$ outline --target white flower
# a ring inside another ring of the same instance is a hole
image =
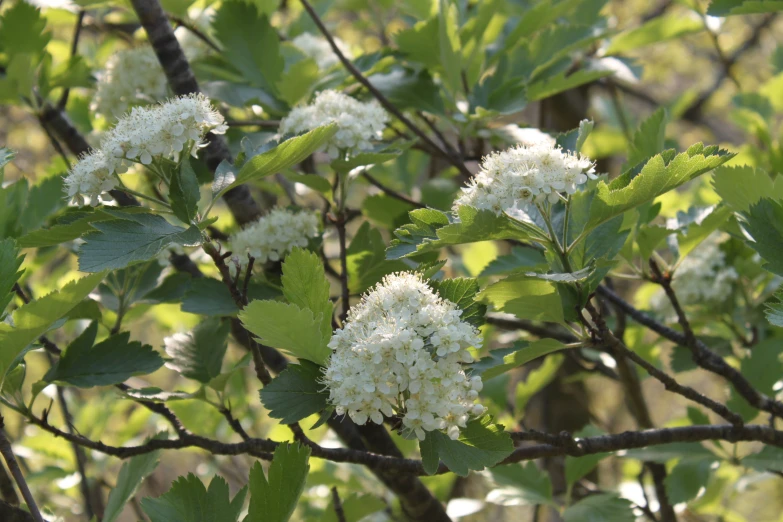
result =
[[[96,93],[91,107],[93,111],[108,118],[118,117],[127,111],[131,106],[153,103],[165,98],[168,92],[168,86],[166,77],[152,48],[148,46],[120,51],[110,57],[103,70],[99,73]]]
[[[676,270],[672,279],[671,285],[681,305],[686,306],[699,304],[709,306],[723,303],[731,296],[734,286],[739,276],[733,267],[727,265],[725,253],[720,249],[720,245],[728,235],[716,230],[682,260]],[[674,311],[668,298],[662,289],[651,297],[651,307],[663,315],[674,316]]]
[[[364,424],[368,420],[381,425],[384,416],[400,415],[406,431],[423,440],[426,431],[445,430],[451,438],[459,438],[459,428],[465,427],[469,417],[481,415],[485,409],[474,402],[482,385],[480,377],[467,377],[461,363],[471,363],[473,359],[467,347],[481,347],[482,340],[478,330],[460,319],[462,312],[454,303],[441,299],[418,275],[404,272],[388,276],[351,309],[344,327],[334,333],[328,346],[333,350],[322,380],[329,390],[330,400],[338,414],[348,414],[355,423]]]
[[[280,130],[281,135],[303,133],[333,122],[337,124],[338,130],[325,146],[330,157],[337,158],[343,151],[351,154],[372,148],[372,141],[380,139],[386,124],[389,120],[389,116],[376,100],[364,103],[333,90],[319,92],[311,105],[295,108],[281,121]]]
[[[64,189],[71,201],[80,206],[85,204],[87,199],[92,206],[96,206],[102,201],[110,201],[114,199],[107,193],[118,185],[118,179],[111,168],[112,160],[106,157],[101,150],[95,150],[90,153],[82,155],[72,168],[69,174],[65,179]]]
[[[268,260],[275,261],[280,260],[295,247],[306,247],[310,239],[319,236],[318,220],[316,214],[309,212],[295,212],[284,209],[275,209],[271,212],[232,236],[230,242],[234,255],[245,265],[248,261],[248,255],[252,256],[256,263],[263,263]]]
[[[587,179],[596,179],[594,165],[589,159],[564,150],[544,141],[526,145],[522,145],[497,153],[493,153],[483,158],[482,168],[473,178],[468,186],[462,189],[462,193],[454,204],[454,210],[463,205],[490,210],[498,215],[509,210],[525,210],[530,205],[547,199],[551,202],[556,202],[561,192],[572,194],[577,190],[577,186],[586,183]]]
[[[308,57],[313,59],[321,70],[325,70],[330,68],[340,62],[336,54],[335,54],[328,41],[324,38],[315,36],[309,33],[301,33],[290,42]],[[351,59],[352,55],[348,47],[343,41],[338,38],[334,38],[336,44],[342,53],[346,58]]]

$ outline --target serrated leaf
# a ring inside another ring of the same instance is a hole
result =
[[[483,270],[479,277],[483,277],[497,275],[504,275],[521,271],[530,271],[548,266],[546,260],[542,252],[531,247],[514,246],[509,254],[498,257],[489,263]]]
[[[320,383],[322,376],[321,367],[305,360],[297,364],[291,364],[268,385],[261,390],[260,394],[262,403],[270,412],[271,417],[279,419],[284,424],[291,424],[327,408],[329,395]]]
[[[536,101],[548,98],[554,95],[597,80],[612,75],[614,71],[602,70],[589,70],[581,69],[569,75],[564,71],[558,74],[535,82],[528,85],[527,90],[527,97],[529,101]]]
[[[287,304],[277,301],[265,301],[257,300],[252,302],[239,314],[239,318],[245,327],[259,339],[262,343],[285,352],[295,357],[309,360],[318,364],[324,364],[330,353],[327,342],[321,331],[322,315],[315,316],[311,310],[302,308],[293,304]]]
[[[24,272],[19,269],[25,257],[20,255],[20,250],[12,238],[6,238],[0,241],[0,318],[4,317],[4,312],[6,308],[12,300],[14,296],[13,287]]]
[[[513,314],[522,319],[556,322],[563,322],[563,305],[555,283],[521,274],[510,276],[487,287],[480,292],[476,299],[481,302],[492,306],[495,310]]]
[[[135,494],[144,479],[154,472],[159,463],[160,451],[154,451],[149,453],[133,457],[129,460],[123,463],[117,479],[115,488],[111,491],[102,520],[102,522],[114,522],[118,519],[126,505]]]
[[[783,328],[783,292],[779,291],[775,294],[776,302],[772,303],[766,304],[766,308],[765,313],[768,321],[775,326]]]
[[[601,494],[591,495],[583,499],[568,507],[563,513],[563,518],[564,522],[635,522],[636,518],[629,500],[617,496],[611,492],[610,494]]]
[[[125,268],[132,264],[150,260],[159,254],[163,249],[172,244],[191,246],[201,243],[201,232],[195,225],[187,229],[170,224],[161,216],[153,214],[115,214],[120,219],[91,223],[98,231],[84,237],[85,243],[79,248],[79,270],[88,272]]]
[[[404,261],[390,261],[385,259],[385,245],[380,231],[371,227],[369,223],[365,221],[354,236],[346,252],[349,290],[353,294],[360,294],[380,281],[386,275],[400,271],[404,271],[410,268]]]
[[[19,219],[23,232],[28,232],[36,229],[44,224],[49,217],[66,204],[66,202],[63,198],[63,178],[60,176],[54,176],[46,179],[35,185],[30,187],[27,199],[27,203]]]
[[[260,463],[256,462],[250,472],[250,503],[247,517],[243,522],[287,522],[293,513],[299,497],[304,489],[308,472],[310,468],[309,464],[310,448],[296,444],[280,444],[275,451],[273,459],[269,467],[268,479],[265,475]]]
[[[734,154],[712,147],[705,148],[702,144],[696,144],[683,153],[679,154],[667,163],[661,154],[652,157],[635,177],[627,173],[608,184],[603,181],[598,182],[595,195],[592,199],[589,217],[585,230],[590,230],[620,214],[655,198],[721,165],[732,158]]]
[[[677,38],[705,30],[704,22],[697,16],[682,16],[678,14],[656,17],[640,26],[615,35],[606,51],[607,55],[623,53],[644,46]]]
[[[417,209],[409,213],[412,223],[393,231],[396,238],[392,240],[387,251],[387,259],[396,259],[420,253],[438,250],[444,246],[501,239],[512,239],[525,240],[545,237],[544,231],[537,231],[533,225],[526,226],[504,215],[498,216],[487,210],[480,210],[467,206],[461,206],[458,211],[459,221],[451,222],[445,213],[432,209]]]
[[[26,53],[37,55],[43,53],[52,35],[50,31],[46,31],[46,20],[41,14],[40,9],[26,2],[17,2],[4,12],[0,24],[0,46],[7,55],[16,55]]]
[[[493,467],[490,471],[493,480],[500,488],[494,489],[487,495],[487,502],[503,505],[553,505],[551,480],[546,471],[539,469],[535,463],[531,461],[523,464],[512,464]]]
[[[461,432],[459,440],[452,440],[445,434],[439,431],[427,431],[425,440],[420,442],[422,460],[426,473],[431,474],[437,470],[439,460],[443,462],[451,471],[461,476],[467,476],[470,470],[479,471],[487,467],[493,466],[509,455],[513,450],[514,446],[509,434],[505,432],[502,425],[493,424],[491,417],[486,415],[480,418],[471,420]]]
[[[99,283],[104,278],[104,273],[97,273],[69,283],[62,288],[17,309],[13,315],[14,327],[6,323],[0,323],[0,385],[12,361],[31,343],[46,332],[51,325],[66,315],[80,303]]]
[[[653,156],[660,153],[664,150],[665,132],[668,116],[665,108],[660,108],[641,123],[639,129],[635,132],[632,140],[629,145],[629,149],[627,162],[628,166],[633,167]]]
[[[54,225],[46,229],[35,230],[26,234],[19,238],[20,247],[31,248],[53,246],[76,239],[89,232],[97,230],[90,225],[99,221],[110,221],[118,218],[118,210],[110,209],[112,214],[106,212],[100,207],[89,211],[83,210],[66,214]],[[136,209],[126,208],[120,212],[129,213],[147,212],[140,207]]]
[[[98,344],[94,344],[97,331],[97,322],[93,322],[82,334],[67,347],[57,362],[47,373],[44,379],[50,382],[59,382],[83,388],[116,384],[123,382],[132,376],[149,374],[160,368],[164,362],[158,353],[149,346],[136,341],[129,342],[130,332],[125,332],[112,336]]]
[[[469,323],[476,327],[483,325],[487,307],[474,300],[479,290],[479,285],[477,280],[473,278],[456,278],[430,282],[442,298],[456,304],[463,312],[460,319]]]
[[[200,195],[198,180],[190,162],[190,156],[183,158],[179,168],[172,174],[169,194],[171,207],[176,217],[180,219],[183,223],[191,224],[197,214]]]
[[[178,372],[183,376],[206,384],[221,373],[222,362],[227,348],[227,341],[231,323],[214,318],[210,318],[199,323],[192,331],[173,335],[164,339],[166,353],[171,359],[165,363],[168,368]]]
[[[483,358],[472,365],[473,372],[482,376],[482,380],[489,380],[510,370],[523,365],[535,359],[566,348],[564,344],[553,339],[541,339],[529,343],[526,341],[517,341],[512,348],[502,349],[500,354],[493,354],[495,350],[491,351],[489,356]]]
[[[579,122],[579,127],[568,132],[559,134],[556,138],[556,144],[565,150],[577,153],[581,151],[583,145],[594,128],[594,122],[586,119]]]
[[[763,268],[777,275],[783,275],[783,205],[779,202],[764,198],[751,206],[747,211],[742,213],[742,227],[746,234],[748,246],[754,249],[766,261]]]
[[[734,210],[739,212],[746,211],[754,204],[763,198],[767,198],[778,201],[783,200],[783,181],[780,176],[771,176],[763,170],[746,165],[740,166],[722,166],[716,169],[713,175],[712,183],[713,187],[724,203]]]
[[[338,127],[334,124],[329,124],[315,129],[300,136],[293,137],[280,143],[277,147],[249,159],[238,172],[234,181],[221,190],[221,193],[229,189],[252,180],[268,176],[286,169],[302,161],[324,145],[336,132]]]
[[[319,256],[313,252],[300,248],[294,248],[286,257],[282,265],[282,273],[281,280],[283,287],[283,294],[290,303],[304,309],[309,309],[315,317],[320,317],[320,331],[323,345],[328,343],[332,333],[332,324],[333,305],[330,299],[330,285],[326,277],[323,264]]]
[[[170,522],[174,521],[201,522],[238,522],[247,491],[247,487],[241,489],[232,500],[230,496],[228,483],[220,476],[214,475],[207,489],[200,479],[191,473],[186,477],[179,477],[172,485],[168,492],[156,498],[145,497],[141,502],[141,507],[152,522]]]

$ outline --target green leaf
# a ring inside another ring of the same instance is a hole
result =
[[[514,414],[519,418],[524,417],[526,407],[532,397],[553,381],[564,361],[564,356],[555,352],[545,357],[541,365],[529,371],[522,382],[517,383],[514,393]]]
[[[184,223],[191,224],[198,212],[198,205],[200,198],[200,193],[198,180],[190,162],[190,156],[183,159],[178,170],[172,174],[169,197],[172,210],[176,216]]]
[[[187,229],[172,225],[161,216],[153,214],[126,214],[109,212],[120,218],[110,221],[91,223],[99,231],[83,237],[86,241],[79,249],[79,270],[87,272],[96,272],[107,270],[124,268],[135,263],[150,260],[172,243],[190,247],[201,243],[201,233],[195,225]]]
[[[743,222],[741,224],[744,230],[751,240],[746,240],[747,244],[757,252],[766,261],[763,268],[777,275],[783,275],[783,206],[780,202],[776,202],[765,198],[752,205],[748,211],[742,213]]]
[[[445,246],[491,240],[508,239],[524,240],[545,237],[544,233],[535,227],[513,220],[506,215],[497,216],[492,211],[482,210],[467,206],[461,206],[458,211],[459,221],[451,222],[445,213],[432,209],[418,209],[408,213],[412,223],[393,231],[396,238],[392,240],[387,251],[387,259],[395,259],[425,252],[435,251]]]
[[[311,310],[302,308],[294,304],[287,304],[277,301],[265,301],[257,300],[252,302],[239,314],[239,318],[245,327],[259,339],[262,343],[285,352],[295,357],[309,360],[318,364],[323,364],[331,352],[327,346],[328,341],[321,332],[322,318],[321,314],[315,316]]]
[[[658,108],[654,113],[641,123],[639,128],[635,133],[632,141],[629,145],[628,159],[627,162],[628,166],[633,167],[655,155],[660,153],[664,150],[665,132],[668,116],[665,108]]]
[[[51,32],[46,31],[46,19],[42,17],[40,9],[26,2],[16,2],[14,5],[4,11],[0,25],[0,46],[7,55],[11,56],[26,53],[37,55],[42,54],[52,36]]]
[[[493,480],[500,488],[491,490],[486,501],[502,505],[554,505],[552,497],[552,485],[551,480],[546,471],[539,469],[535,462],[530,461],[523,464],[513,464],[497,466],[491,469],[490,473]]]
[[[396,33],[394,37],[398,48],[405,56],[412,60],[420,63],[432,68],[440,67],[441,63],[439,17],[435,17],[425,21],[421,21],[417,23],[411,28],[402,30]]]
[[[755,345],[749,355],[743,358],[740,363],[740,371],[754,386],[760,393],[771,396],[775,395],[774,387],[783,372],[783,363],[780,358],[783,351],[783,345],[776,339],[767,339]],[[746,422],[755,418],[759,412],[747,402],[745,398],[738,393],[735,388],[732,388],[730,398],[727,404],[729,408],[740,413]]]
[[[275,30],[270,24],[267,16],[259,14],[255,4],[239,1],[230,1],[221,4],[212,23],[216,37],[223,47],[223,56],[242,73],[243,77],[256,86],[275,93],[285,65],[280,49],[279,39]]]
[[[690,460],[714,460],[716,456],[701,444],[696,442],[692,443],[671,443],[637,449],[628,450],[624,456],[627,458],[631,458],[643,461],[649,461],[663,463],[676,459],[683,461]]]
[[[508,277],[487,287],[478,294],[477,300],[488,305],[492,305],[495,310],[513,314],[522,319],[556,322],[564,321],[562,302],[555,283],[521,274]]]
[[[655,43],[666,41],[705,30],[704,22],[697,17],[685,16],[677,14],[656,17],[640,26],[623,32],[613,38],[609,47],[606,51],[606,55],[617,54]]]
[[[304,160],[326,143],[336,132],[338,127],[334,124],[319,127],[303,135],[294,137],[280,143],[277,147],[249,159],[242,167],[234,180],[220,189],[221,194],[229,189],[255,179],[265,177],[284,170]]]
[[[414,207],[408,203],[384,194],[375,194],[365,198],[362,204],[362,212],[369,221],[384,228],[393,230],[397,227],[402,226],[408,222],[408,214]]]
[[[634,177],[627,173],[608,184],[603,180],[598,183],[590,208],[589,220],[584,230],[590,230],[620,214],[655,198],[719,166],[732,158],[734,154],[712,147],[705,148],[700,142],[667,162],[661,154],[655,156],[648,161],[639,174]]]
[[[105,212],[100,207],[89,211],[80,210],[75,212],[67,213],[54,225],[47,229],[41,229],[30,232],[19,238],[20,246],[24,248],[33,248],[53,246],[76,239],[89,232],[97,230],[90,225],[94,222],[105,221],[117,219],[117,210],[111,209],[112,214]],[[123,213],[130,213],[147,212],[140,207],[134,210],[130,208],[122,209]]]
[[[733,15],[752,14],[774,12],[783,10],[783,1],[777,0],[712,0],[706,14],[712,16],[723,17]]]
[[[20,250],[12,238],[6,238],[0,241],[0,318],[4,317],[4,311],[15,295],[13,289],[15,284],[19,279],[24,271],[19,270],[25,256],[19,256]]]
[[[562,514],[564,522],[635,522],[636,518],[631,506],[631,502],[625,499],[619,497],[612,493],[607,494],[598,494],[589,496],[568,507]]]
[[[542,252],[533,248],[524,246],[514,246],[511,250],[510,254],[498,257],[489,263],[481,272],[480,277],[499,275],[505,275],[511,273],[522,271],[531,271],[543,268],[547,266],[546,260]]]
[[[461,432],[459,440],[452,440],[445,434],[439,431],[427,431],[425,441],[420,441],[420,448],[425,471],[430,475],[437,470],[439,460],[443,462],[451,471],[461,476],[467,476],[470,470],[479,471],[487,467],[492,467],[510,454],[514,447],[511,438],[502,425],[493,424],[491,416],[486,415],[478,419],[471,420]]]
[[[559,134],[556,139],[556,144],[565,150],[577,153],[580,152],[584,144],[594,127],[594,122],[586,119],[579,122],[579,127],[568,132]]]
[[[142,508],[152,522],[171,522],[175,521],[200,522],[238,522],[247,492],[247,488],[242,488],[231,500],[228,484],[222,477],[215,475],[210,482],[209,488],[205,487],[201,480],[190,472],[187,477],[179,477],[172,485],[168,492],[157,498],[144,498],[141,502]]]
[[[323,410],[327,407],[329,394],[325,391],[320,383],[321,376],[321,367],[305,360],[297,364],[291,364],[260,392],[261,400],[271,417],[279,419],[284,424],[291,424]]]
[[[306,58],[295,63],[283,72],[276,85],[277,91],[282,99],[291,106],[293,106],[308,94],[313,86],[320,77],[320,70],[318,64],[311,58]]]
[[[296,506],[298,499],[304,488],[308,472],[310,468],[308,461],[311,452],[310,448],[296,444],[280,444],[275,451],[273,459],[269,467],[268,478],[264,476],[264,472],[259,462],[254,465],[250,472],[250,502],[248,514],[243,522],[285,522],[289,520]]]
[[[5,147],[0,147],[0,185],[4,180],[3,174],[4,172],[4,167],[14,159],[16,155],[16,152],[12,150]]]
[[[13,315],[15,328],[6,323],[0,323],[0,385],[11,363],[24,348],[46,332],[51,325],[66,315],[84,299],[99,283],[104,278],[105,273],[97,273],[69,283],[62,288],[17,309]]]
[[[510,370],[518,367],[538,358],[560,350],[565,349],[565,345],[562,343],[553,339],[541,339],[529,343],[526,341],[517,341],[511,349],[502,349],[502,358],[493,355],[493,350],[488,357],[483,358],[472,366],[474,372],[480,373],[484,381],[502,374]]]
[[[612,75],[614,71],[606,70],[589,70],[581,69],[569,75],[567,70],[550,77],[536,81],[528,85],[527,90],[527,97],[529,101],[536,101],[551,97],[561,92],[566,91],[587,83]]]
[[[337,172],[342,174],[346,174],[359,167],[368,167],[396,159],[402,152],[401,150],[384,150],[377,152],[369,152],[359,153],[352,156],[347,160],[337,159],[331,162],[330,166]]]
[[[290,303],[304,309],[309,309],[315,317],[320,317],[320,329],[322,344],[328,344],[332,334],[332,323],[333,305],[330,299],[330,285],[325,274],[323,263],[318,255],[311,251],[300,248],[295,248],[286,257],[282,265],[282,276],[283,294]]]
[[[456,278],[454,279],[447,279],[440,281],[432,281],[431,284],[442,298],[456,304],[463,312],[460,319],[478,328],[485,323],[484,319],[486,312],[486,307],[474,299],[479,290],[479,286],[478,281],[474,278]]]
[[[377,496],[370,494],[362,494],[353,493],[341,499],[344,516],[346,521],[359,521],[364,520],[370,515],[383,511],[387,508],[387,504]],[[324,512],[318,518],[319,522],[341,522],[337,517],[332,500]]]
[[[783,449],[771,446],[764,446],[760,452],[746,456],[741,460],[740,464],[762,472],[776,471],[783,472]]]
[[[136,456],[123,463],[118,476],[115,487],[109,495],[108,502],[101,522],[113,522],[118,519],[127,504],[133,497],[144,479],[153,473],[159,462],[160,451],[154,451],[149,453]]]
[[[380,231],[371,227],[369,223],[365,221],[354,236],[346,252],[349,290],[353,294],[359,294],[381,281],[384,276],[395,272],[408,270],[410,268],[404,261],[388,261],[385,257],[385,245]]]
[[[462,72],[461,55],[461,44],[459,36],[458,17],[458,10],[456,5],[450,0],[439,0],[438,36],[439,48],[440,52],[439,61],[445,72],[444,80],[454,94],[461,90],[461,76]]]
[[[386,74],[376,74],[367,79],[392,103],[400,109],[413,109],[425,111],[434,114],[443,114],[445,110],[443,100],[438,87],[427,70],[413,71],[407,68],[403,70],[396,69]],[[405,32],[401,31],[398,35]]]
[[[230,323],[216,318],[208,318],[197,325],[191,332],[176,334],[164,339],[166,353],[171,359],[165,363],[167,367],[178,372],[186,378],[193,379],[206,384],[221,373],[222,362],[227,348],[227,340],[230,329]]]
[[[779,291],[775,294],[776,302],[766,304],[766,308],[765,313],[768,321],[775,326],[783,328],[783,292]]]
[[[689,501],[695,498],[698,494],[702,487],[706,486],[710,476],[711,467],[713,463],[708,460],[701,460],[697,461],[686,461],[678,462],[669,472],[664,482],[669,499],[672,505]]]
[[[66,202],[63,198],[63,178],[59,176],[54,176],[46,179],[30,188],[27,199],[27,203],[22,214],[19,218],[23,231],[26,232],[36,229],[44,224],[49,217],[66,204]]]
[[[735,211],[746,211],[754,204],[763,198],[767,198],[778,201],[783,200],[783,183],[781,176],[771,176],[764,171],[747,165],[741,166],[722,166],[716,169],[712,181],[713,188],[721,198],[723,202]]]
[[[300,183],[324,195],[329,200],[333,198],[331,185],[325,177],[317,174],[302,174],[288,170],[284,174],[285,178],[292,182]]]
[[[93,322],[80,336],[69,345],[55,365],[47,373],[44,379],[49,382],[59,382],[83,388],[116,384],[123,382],[132,376],[149,374],[160,368],[164,362],[160,355],[148,345],[143,345],[137,341],[129,342],[130,332],[124,332],[113,336],[93,346],[97,332],[97,322]]]

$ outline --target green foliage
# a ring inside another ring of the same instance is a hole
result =
[[[262,389],[260,393],[262,402],[269,411],[270,416],[280,419],[282,423],[287,424],[299,421],[310,415],[317,413],[325,409],[327,405],[328,394],[320,383],[321,375],[321,367],[305,360],[296,365],[290,365],[267,386]]]
[[[359,294],[381,281],[384,276],[392,273],[409,269],[408,265],[402,261],[390,261],[385,259],[385,245],[380,231],[370,226],[369,222],[364,222],[355,234],[347,250],[348,283],[350,292],[354,294]]]
[[[133,497],[144,479],[153,473],[159,464],[160,451],[154,451],[149,453],[133,457],[122,465],[117,479],[115,488],[111,491],[103,518],[101,522],[113,522],[117,520],[121,514],[124,507]]]
[[[14,328],[6,323],[0,323],[0,383],[1,383],[13,360],[31,343],[46,332],[53,324],[74,309],[98,284],[104,278],[104,273],[97,273],[71,282],[62,288],[21,307],[13,313]]]
[[[783,2],[775,0],[712,0],[706,14],[712,16],[721,17],[731,15],[737,15],[774,12],[783,10]]]
[[[490,470],[491,478],[500,488],[492,491],[487,499],[493,502],[500,502],[507,504],[513,500],[513,504],[528,505],[554,505],[552,483],[547,473],[538,468],[533,461],[522,464],[512,464],[496,466]]]
[[[713,178],[713,186],[723,203],[736,211],[743,212],[748,210],[753,205],[763,198],[767,198],[778,201],[783,200],[783,184],[780,177],[773,177],[759,169],[745,165],[743,166],[722,166],[716,169]]]
[[[668,16],[657,17],[637,28],[629,30],[614,37],[608,49],[606,54],[616,54],[639,48],[644,46],[677,38],[705,30],[704,23],[699,18],[672,14]]]
[[[455,303],[463,312],[460,319],[477,327],[483,324],[486,311],[486,307],[475,301],[475,297],[479,290],[479,285],[477,280],[472,278],[459,278],[455,279],[448,279],[440,281],[433,281],[432,284],[440,296],[444,299]]]
[[[230,322],[212,318],[199,323],[190,333],[178,334],[166,340],[166,353],[171,359],[165,363],[167,367],[178,372],[183,376],[206,384],[221,373],[222,362],[227,348],[228,335],[230,330]]]
[[[44,51],[52,36],[51,32],[46,30],[46,19],[42,16],[39,8],[25,2],[17,2],[11,7],[4,11],[0,25],[0,48],[9,55],[18,54],[40,55]]]
[[[747,211],[742,213],[743,220],[742,225],[744,230],[751,240],[746,243],[756,251],[767,262],[762,266],[767,270],[778,275],[783,275],[783,203],[764,198],[751,206]]]
[[[24,271],[19,270],[24,259],[20,254],[20,250],[13,239],[6,238],[0,241],[0,317],[4,316],[4,311],[14,297],[14,286],[21,276]]]
[[[170,197],[172,210],[177,218],[183,222],[189,224],[193,221],[197,214],[200,195],[198,180],[194,171],[191,165],[190,158],[188,156],[182,160],[179,167],[172,175],[169,197]]]
[[[563,518],[565,522],[633,522],[637,519],[632,509],[630,501],[619,497],[614,494],[597,494],[588,496],[567,508],[563,513]]]
[[[286,258],[282,267],[283,274],[281,278],[284,296],[291,304],[311,311],[316,318],[320,319],[320,330],[322,341],[328,343],[332,331],[332,320],[333,306],[330,300],[330,288],[321,260],[317,254],[297,247]],[[315,360],[317,364],[324,360]]]
[[[420,441],[420,450],[425,471],[430,475],[436,471],[440,460],[453,472],[461,476],[466,476],[471,470],[478,471],[495,465],[509,455],[513,450],[513,444],[510,437],[504,430],[502,425],[493,424],[491,416],[484,416],[469,422],[461,432],[458,440],[452,440],[445,434],[439,431],[427,431],[425,440]]]
[[[566,348],[561,342],[553,339],[541,339],[531,343],[524,341],[517,341],[512,348],[500,350],[491,350],[490,355],[473,364],[473,372],[481,375],[483,380],[487,380],[502,374],[513,369],[521,366],[535,359]],[[502,352],[496,355],[497,351]]]
[[[191,473],[184,477],[179,477],[168,492],[157,498],[144,498],[141,502],[142,509],[152,522],[167,522],[177,520],[186,520],[190,522],[238,522],[247,491],[247,487],[243,488],[231,499],[228,484],[222,477],[216,475],[212,479],[207,489],[200,479]]]
[[[308,462],[311,450],[307,447],[297,444],[280,444],[275,451],[273,460],[269,467],[268,477],[266,477],[260,463],[256,462],[250,472],[250,504],[248,514],[243,522],[285,522],[289,520],[296,506],[297,501],[304,488],[308,471],[310,467]]]
[[[513,314],[522,319],[536,320],[554,322],[560,322],[564,320],[562,303],[556,284],[547,280],[522,274],[508,277],[483,289],[477,296],[477,300],[485,304],[492,306],[494,310]]]
[[[629,151],[627,163],[629,166],[633,167],[657,154],[663,152],[665,140],[665,131],[668,118],[666,110],[662,108],[655,111],[652,115],[642,122],[639,128],[635,133],[632,141],[629,146]]]
[[[201,231],[193,225],[187,229],[173,225],[160,215],[152,214],[130,214],[118,211],[104,211],[119,219],[95,222],[90,225],[99,231],[84,236],[85,242],[79,249],[79,269],[86,272],[96,272],[124,268],[138,262],[148,261],[158,255],[163,249],[172,244],[187,246],[198,245],[201,241]]]
[[[612,454],[610,453],[597,453],[580,457],[566,456],[565,463],[565,477],[568,484],[572,486],[576,483],[583,477],[595,469],[599,462]],[[575,437],[580,438],[603,435],[605,434],[590,424],[578,432],[574,434]]]
[[[120,383],[135,375],[145,375],[153,372],[162,366],[164,361],[151,347],[136,341],[129,342],[130,332],[125,332],[114,335],[99,343],[95,344],[98,326],[94,321],[80,336],[71,343],[44,378],[47,382],[60,382],[83,388],[108,385]]]

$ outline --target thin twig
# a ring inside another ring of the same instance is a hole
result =
[[[230,127],[248,127],[248,126],[272,129],[278,129],[280,125],[280,120],[227,120],[225,123]]]
[[[44,522],[40,512],[13,453],[11,444],[5,433],[3,416],[0,413],[0,454],[2,454],[8,469],[16,482],[28,508],[33,517],[36,522]]]
[[[178,26],[182,26],[217,52],[221,52],[221,48],[214,42],[192,22],[167,12],[167,17]]]
[[[341,269],[340,276],[342,311],[339,316],[341,324],[345,323],[350,307],[349,275],[347,265],[347,254],[346,225],[345,216],[341,213],[334,221],[338,233]]]
[[[71,45],[70,54],[71,58],[75,57],[78,52],[78,45],[83,26],[83,23],[86,11],[81,9],[78,13]],[[57,104],[58,109],[63,109],[66,107],[70,92],[70,88],[65,87]]]
[[[418,202],[405,195],[391,189],[380,182],[366,171],[364,171],[363,175],[368,182],[382,191],[389,196],[393,198],[406,203],[416,208],[426,208],[426,205]]]
[[[346,522],[346,519],[341,500],[338,493],[336,486],[332,486],[331,490],[333,505],[336,516],[338,522]]]

